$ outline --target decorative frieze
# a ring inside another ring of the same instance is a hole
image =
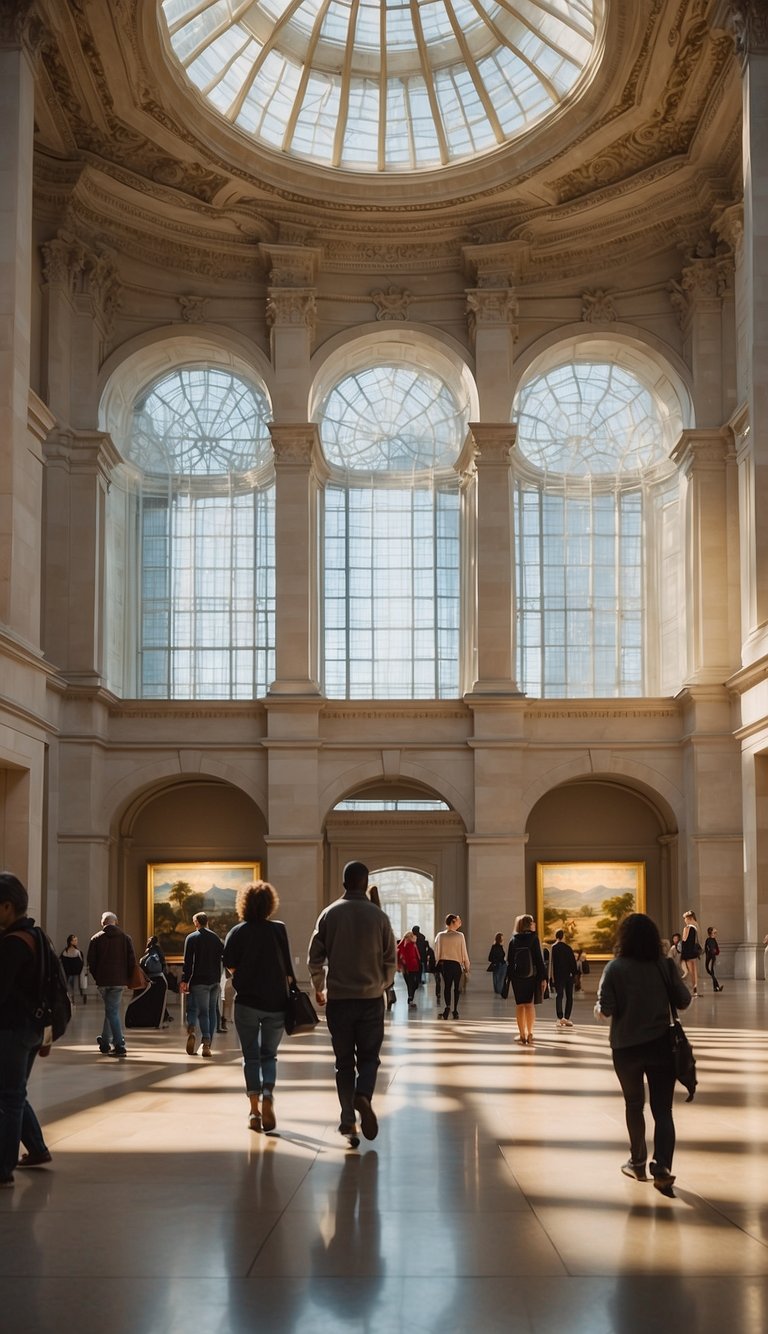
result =
[[[407,289],[392,285],[387,289],[376,289],[371,291],[370,296],[376,308],[376,320],[381,321],[401,321],[407,319],[410,306],[413,300],[412,293]]]

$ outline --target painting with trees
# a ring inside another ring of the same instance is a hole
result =
[[[237,922],[236,899],[239,889],[261,878],[260,862],[234,862],[147,863],[147,894],[148,908],[147,935],[157,934],[161,948],[170,962],[182,959],[186,937],[194,928],[192,917],[201,910],[208,914],[208,926],[223,939],[231,927]]]
[[[574,950],[581,949],[592,958],[609,958],[612,954],[618,924],[628,913],[645,910],[645,862],[537,862],[537,920],[540,937],[545,942],[551,942],[557,929],[562,929],[568,942]]]

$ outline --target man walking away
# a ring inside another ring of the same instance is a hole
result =
[[[371,1141],[378,1135],[378,1123],[372,1105],[384,1033],[384,993],[393,983],[396,961],[396,943],[388,916],[366,897],[369,869],[358,861],[346,865],[343,875],[344,895],[321,913],[309,946],[308,963],[318,1005],[325,1008],[335,1056],[336,1082],[341,1111],[339,1132],[356,1145],[358,1112],[364,1137]]]
[[[95,981],[104,1004],[104,1020],[101,1034],[97,1040],[100,1053],[116,1057],[123,1057],[127,1055],[120,1017],[120,1004],[123,990],[128,987],[136,966],[136,956],[131,938],[118,927],[116,914],[107,910],[101,917],[101,930],[90,939],[87,955],[87,967]]]
[[[208,926],[208,915],[204,912],[199,912],[192,917],[196,930],[188,935],[185,942],[182,974],[181,991],[190,994],[194,1009],[187,1012],[187,1032],[186,1053],[193,1056],[197,1047],[196,1034],[197,1021],[200,1026],[202,1042],[201,1056],[210,1059],[213,1036],[217,1032],[218,1009],[222,970],[223,942]]]
[[[556,931],[551,953],[551,974],[556,994],[556,1027],[561,1028],[573,1027],[571,1016],[573,1005],[574,985],[578,970],[576,957],[572,948],[564,939],[564,931],[560,928]]]

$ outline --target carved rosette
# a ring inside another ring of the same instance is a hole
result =
[[[508,287],[498,288],[483,287],[466,290],[468,331],[473,344],[476,340],[478,330],[482,328],[508,328],[514,343],[519,335],[519,328],[516,321],[519,311],[519,304],[514,290]]]
[[[281,328],[303,326],[313,335],[317,316],[315,288],[295,288],[269,287],[266,306],[266,317],[267,325],[270,330]]]
[[[594,323],[613,323],[619,318],[612,296],[604,289],[586,289],[582,294],[582,307],[581,318],[583,322]]]
[[[208,298],[192,295],[182,295],[177,298],[180,309],[182,320],[187,323],[195,324],[204,322],[206,317]]]
[[[371,291],[370,296],[376,308],[376,321],[398,321],[407,319],[410,305],[414,298],[409,290],[391,285],[388,289],[376,289]]]

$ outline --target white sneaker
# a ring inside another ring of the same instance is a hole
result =
[[[562,1022],[564,1026],[570,1028],[574,1027],[573,1021],[565,1019]]]

